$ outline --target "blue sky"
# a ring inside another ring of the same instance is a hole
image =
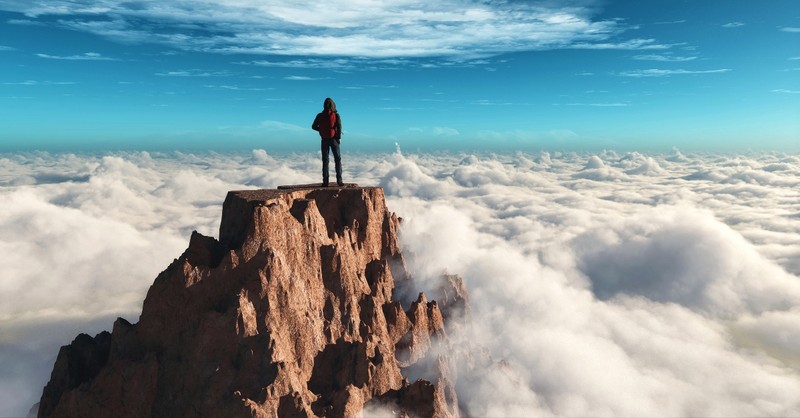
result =
[[[0,0],[0,150],[216,149],[316,150],[317,144],[309,125],[327,95],[336,100],[345,125],[344,144],[351,150],[392,150],[397,142],[405,149],[498,150],[580,149],[667,150],[672,148],[722,150],[759,149],[800,150],[800,3],[795,0],[611,1],[379,1],[351,0],[334,2],[259,0],[176,1],[64,0]]]

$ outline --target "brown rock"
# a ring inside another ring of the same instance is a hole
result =
[[[458,417],[458,408],[446,362],[436,361],[435,381],[404,382],[402,370],[416,364],[437,341],[445,338],[445,319],[437,304],[421,294],[406,312],[394,298],[395,280],[409,280],[397,240],[398,218],[387,210],[382,189],[351,186],[324,188],[309,186],[230,192],[224,202],[219,241],[194,232],[186,251],[158,276],[149,290],[137,325],[118,318],[111,333],[104,332],[93,338],[83,334],[61,350],[41,401],[38,417],[193,417],[356,416],[371,398],[397,404],[409,416]],[[466,292],[451,283],[446,306],[466,306]]]

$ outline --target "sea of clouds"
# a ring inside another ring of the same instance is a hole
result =
[[[401,239],[410,269],[423,289],[433,290],[442,271],[461,275],[467,285],[473,309],[469,326],[450,330],[452,338],[474,353],[456,360],[459,371],[459,400],[472,416],[777,416],[800,416],[800,155],[765,153],[742,155],[683,154],[677,150],[666,154],[615,153],[457,154],[377,154],[344,156],[345,180],[384,187],[390,209],[402,216]],[[216,237],[224,194],[229,190],[319,181],[318,154],[271,155],[256,149],[248,154],[127,153],[111,154],[0,154],[0,369],[0,416],[22,416],[40,397],[59,348],[81,332],[92,334],[109,328],[117,315],[137,322],[145,293],[157,274],[185,249],[192,230]],[[464,360],[483,356],[488,362]]]

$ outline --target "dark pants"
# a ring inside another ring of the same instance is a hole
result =
[[[342,182],[342,170],[341,163],[340,144],[334,139],[322,139],[321,142],[323,183],[327,184],[329,181],[329,150],[332,150],[334,158],[336,175],[337,182]]]

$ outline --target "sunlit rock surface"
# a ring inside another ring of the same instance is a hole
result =
[[[452,377],[442,353],[426,353],[435,342],[446,340],[445,321],[452,311],[463,312],[469,308],[461,278],[447,275],[443,281],[441,306],[421,293],[406,308],[396,293],[395,283],[412,286],[398,243],[398,218],[386,208],[383,189],[349,184],[342,187],[288,186],[273,190],[230,191],[224,203],[219,240],[194,232],[186,251],[159,275],[147,293],[139,323],[131,324],[120,317],[111,330],[92,337],[82,334],[61,350],[40,402],[39,417],[192,417],[357,416],[366,405],[401,416],[447,417],[460,415]],[[431,379],[410,382],[404,375],[406,368],[424,366]]]

